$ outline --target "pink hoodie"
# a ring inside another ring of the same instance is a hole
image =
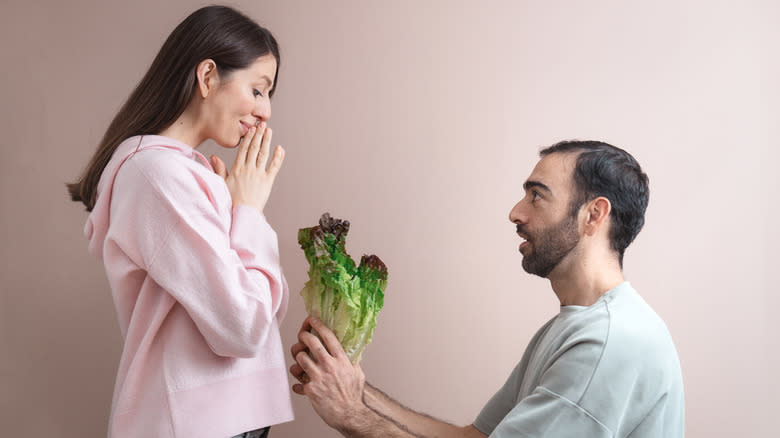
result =
[[[230,194],[224,180],[213,171],[207,160],[190,146],[163,136],[134,136],[121,143],[100,178],[97,202],[85,225],[90,253],[103,259],[125,343],[116,380],[109,427],[109,437],[226,437],[293,419],[285,361],[278,325],[286,311],[289,293],[281,270],[276,235],[261,213],[245,204],[233,208]]]

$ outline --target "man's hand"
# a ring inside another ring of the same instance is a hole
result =
[[[308,317],[303,323],[298,335],[299,342],[291,347],[291,352],[297,363],[290,368],[290,372],[300,383],[294,384],[292,388],[295,393],[307,396],[318,415],[330,426],[346,434],[360,428],[361,420],[372,414],[363,402],[365,377],[359,365],[352,365],[335,335],[318,318]],[[319,338],[312,333],[312,329],[318,334]]]
[[[427,436],[439,436],[455,438],[487,438],[473,426],[458,427],[412,411],[391,399],[380,391],[372,387],[366,388],[365,377],[359,365],[352,365],[335,335],[317,318],[309,317],[304,321],[298,336],[299,342],[291,347],[291,352],[297,363],[290,368],[290,372],[300,383],[293,385],[293,391],[308,397],[318,415],[330,426],[349,438],[417,438]],[[366,406],[366,402],[373,403],[371,407]],[[318,333],[319,338],[310,331]]]

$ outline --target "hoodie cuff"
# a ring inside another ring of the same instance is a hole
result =
[[[265,215],[253,207],[245,204],[240,204],[233,207],[232,212],[232,221],[230,235],[234,249],[245,248],[252,248],[256,251],[262,248],[272,247],[277,252],[278,245],[275,232],[267,221]]]

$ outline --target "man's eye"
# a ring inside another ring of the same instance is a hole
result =
[[[540,193],[536,191],[532,191],[532,202],[534,202],[541,198],[541,197]]]

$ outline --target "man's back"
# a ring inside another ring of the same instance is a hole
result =
[[[474,424],[482,432],[497,437],[523,436],[536,437],[546,436],[631,437],[682,437],[684,433],[684,411],[683,388],[679,359],[670,335],[664,323],[627,282],[604,294],[593,306],[564,306],[558,315],[540,329],[529,345],[520,363],[512,373],[506,383],[484,408]]]

